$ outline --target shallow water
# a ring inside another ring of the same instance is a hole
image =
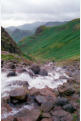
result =
[[[2,72],[2,79],[1,86],[2,84],[1,88],[2,87],[1,91],[2,97],[7,95],[8,93],[9,92],[14,89],[18,87],[22,87],[21,86],[17,85],[14,85],[10,83],[17,81],[27,81],[29,85],[29,89],[33,88],[33,87],[38,89],[42,89],[46,87],[52,88],[52,89],[56,88],[60,85],[61,85],[66,82],[68,81],[65,79],[59,79],[61,75],[62,76],[68,77],[65,73],[65,72],[62,68],[58,67],[57,68],[53,70],[50,72],[48,72],[48,76],[38,76],[40,75],[33,77],[32,77],[27,73],[25,72],[20,74],[19,72],[17,75],[18,76],[11,77],[7,77],[7,74],[10,72]],[[9,84],[11,84],[11,85],[9,87]]]
[[[60,79],[60,76],[64,76],[68,78],[69,77],[65,74],[65,70],[61,69],[63,68],[57,67],[48,72],[48,76],[41,76],[37,75],[33,77],[30,76],[29,73],[26,72],[22,73],[17,73],[17,76],[11,77],[7,77],[7,75],[9,72],[10,71],[2,72],[1,81],[1,94],[2,98],[6,96],[8,96],[10,91],[16,89],[14,88],[19,88],[23,87],[16,84],[15,86],[12,82],[21,81],[27,81],[29,85],[28,89],[29,87],[29,89],[33,88],[33,87],[38,89],[42,89],[46,87],[48,87],[52,89],[56,88],[60,85],[64,85],[62,84],[67,82],[67,79]],[[5,112],[2,114],[2,118],[7,118],[8,116],[12,116],[16,114],[20,111],[26,108],[26,109],[31,110],[34,108],[33,104],[29,105],[25,105],[18,109],[14,108],[12,108],[12,111],[8,113],[9,112]]]

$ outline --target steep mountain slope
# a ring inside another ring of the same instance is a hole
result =
[[[11,53],[21,54],[21,52],[19,48],[18,48],[16,44],[13,40],[5,30],[2,26],[1,29],[1,50],[3,51],[7,51]]]
[[[18,42],[18,41],[23,39],[24,37],[32,35],[34,33],[32,31],[26,30],[14,29],[13,31],[7,28],[6,30],[13,39],[14,41]]]
[[[80,19],[76,19],[74,20],[73,20],[64,25],[53,27],[46,27],[42,26],[42,31],[38,31],[40,32],[34,35],[35,36],[28,37],[23,40],[20,43],[19,41],[19,45],[23,52],[26,54],[32,55],[34,57],[38,60],[44,59],[45,60],[51,59],[53,60],[57,60],[61,59],[59,60],[70,58],[77,56],[79,56],[80,50]],[[41,30],[41,27],[40,28]]]
[[[32,36],[35,32],[37,28],[41,26],[41,25],[49,27],[53,26],[57,26],[65,24],[63,23],[68,23],[66,22],[34,22],[36,23],[29,24],[25,24],[20,26],[14,27],[15,26],[7,27],[6,30],[12,38],[14,41],[18,42],[18,41],[23,39],[24,38],[28,36]]]

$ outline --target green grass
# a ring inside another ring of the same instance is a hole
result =
[[[73,121],[77,121],[78,117],[77,114],[73,114]]]
[[[75,19],[77,20],[73,20],[64,25],[53,27],[45,27],[45,29],[41,32],[38,34],[33,35],[35,36],[27,37],[23,40],[18,43],[19,46],[24,54],[27,55],[34,57],[37,60],[63,60],[76,57],[78,56],[79,58],[80,50],[80,19]]]
[[[5,61],[12,60],[16,60],[16,59],[20,61],[20,58],[15,55],[9,54],[1,54],[2,61],[3,60],[7,60]]]
[[[30,56],[26,55],[19,56],[18,54],[6,53],[2,54],[1,55],[1,59],[7,61],[11,61],[16,60],[20,62],[24,60],[31,61],[32,61],[32,58]]]

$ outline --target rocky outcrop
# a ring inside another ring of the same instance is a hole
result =
[[[21,51],[20,50],[17,46],[15,42],[13,40],[5,30],[2,26],[1,28],[1,50],[3,51],[7,51],[11,53],[15,53],[21,55]]]

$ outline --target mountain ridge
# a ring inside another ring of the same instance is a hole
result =
[[[36,34],[30,37],[28,37],[24,39],[20,42],[18,44],[21,48],[24,53],[27,54],[31,55],[37,59],[38,60],[43,60],[41,59],[47,60],[49,59],[54,60],[65,59],[70,58],[76,56],[80,54],[80,46],[79,48],[80,42],[80,19],[76,19],[71,21],[66,24],[58,26],[52,27],[48,27],[44,28],[44,31],[43,31],[38,34]],[[67,55],[66,53],[67,51]]]

